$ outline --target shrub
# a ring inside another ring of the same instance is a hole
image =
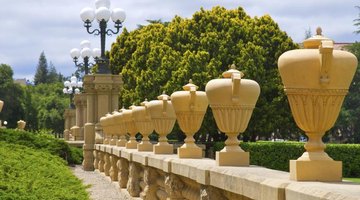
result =
[[[7,143],[3,141],[0,141],[0,155],[1,159],[0,166],[0,199],[5,199],[30,200],[34,199],[75,200],[85,200],[89,199],[88,193],[86,191],[86,186],[83,186],[81,181],[75,177],[66,165],[66,162],[57,156],[53,155],[46,151],[41,151],[21,145]]]
[[[43,133],[38,134],[30,132],[11,129],[0,129],[0,141],[4,141],[11,144],[17,144],[29,147],[35,149],[39,149],[44,150],[54,155],[56,155],[62,158],[68,162],[68,164],[80,164],[82,161],[82,154],[79,155],[79,151],[74,147],[70,147],[65,141],[54,138],[52,135]]]
[[[260,141],[256,142],[244,142],[240,143],[241,148],[246,151],[250,152],[250,164],[255,165],[266,167],[272,169],[284,171],[289,171],[289,160],[295,160],[302,155],[305,151],[304,147],[304,143],[300,142],[275,142]],[[357,155],[360,155],[360,144],[327,144],[327,148],[325,150],[332,159],[344,162],[343,163],[343,177],[360,177],[360,157]],[[216,142],[214,145],[214,151],[220,151],[224,146],[224,142]]]

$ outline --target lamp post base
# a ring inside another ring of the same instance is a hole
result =
[[[290,160],[290,178],[291,180],[302,181],[322,181],[331,182],[342,181],[342,162],[340,161],[326,160],[315,160],[311,161],[297,160]]]

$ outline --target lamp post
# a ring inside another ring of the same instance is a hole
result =
[[[71,49],[70,54],[73,59],[74,62],[76,67],[77,67],[80,69],[84,69],[84,71],[85,75],[89,74],[89,67],[95,66],[94,65],[94,63],[89,62],[90,57],[93,57],[96,62],[101,55],[101,50],[98,48],[91,49],[91,45],[90,41],[86,40],[83,40],[80,44],[81,49],[80,50],[76,48]],[[80,58],[80,55],[83,59],[83,63],[78,63],[78,59]]]
[[[105,56],[105,45],[106,35],[110,36],[113,34],[118,34],[126,17],[124,10],[117,8],[110,10],[110,0],[96,0],[95,3],[96,8],[95,10],[89,7],[82,9],[80,13],[80,16],[84,23],[84,27],[86,27],[88,34],[100,35],[101,49],[101,54],[100,58],[96,61],[98,65],[98,74],[110,74],[109,64],[109,60]],[[114,23],[115,31],[111,30],[112,29],[107,29],[107,25],[110,17]],[[93,21],[96,17],[97,21],[99,24],[99,28],[97,29],[90,30]]]
[[[72,76],[70,80],[71,81],[66,81],[64,82],[64,86],[63,93],[65,94],[69,94],[70,96],[70,101],[69,108],[74,109],[75,107],[74,103],[73,102],[73,97],[74,93],[76,94],[80,94],[80,89],[78,89],[83,87],[83,82],[81,81],[77,81],[77,78],[74,76]]]

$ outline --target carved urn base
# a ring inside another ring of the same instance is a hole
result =
[[[290,178],[291,180],[302,181],[328,181],[333,182],[342,180],[342,162],[340,161],[326,160],[315,160],[311,161],[305,160],[290,160]]]
[[[149,152],[153,151],[153,146],[149,141],[145,142],[144,141],[139,144],[137,146],[138,151],[151,151]]]
[[[173,154],[174,150],[173,152],[173,145],[171,144],[166,143],[168,142],[159,142],[158,144],[153,146],[153,150],[154,154]]]
[[[125,144],[126,149],[137,149],[138,142],[136,142],[135,138],[134,140],[130,139],[126,144],[126,146]]]
[[[201,158],[203,157],[202,153],[202,149],[194,144],[195,145],[189,146],[185,146],[185,143],[184,145],[177,149],[178,153],[178,157],[181,158]]]
[[[216,162],[217,166],[249,166],[249,152],[236,152],[228,151],[230,152],[225,152],[219,151],[221,152],[216,152]]]
[[[116,146],[121,147],[125,147],[127,142],[127,141],[124,136],[120,136],[120,141],[119,139],[116,143]],[[122,137],[124,138],[121,138]]]

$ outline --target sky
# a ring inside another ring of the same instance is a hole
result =
[[[43,50],[47,59],[55,66],[57,71],[66,76],[70,76],[76,69],[69,52],[73,48],[80,48],[80,42],[84,40],[90,40],[93,48],[100,48],[100,38],[87,33],[79,14],[82,9],[86,7],[95,8],[95,0],[0,0],[1,4],[0,11],[0,22],[1,26],[0,37],[0,63],[11,65],[14,72],[14,79],[26,78],[33,81],[40,55]],[[123,26],[130,30],[135,30],[138,24],[146,25],[148,19],[160,19],[164,21],[170,21],[176,15],[185,18],[189,18],[202,7],[207,10],[215,6],[222,6],[228,9],[234,9],[240,7],[244,8],[245,12],[252,17],[269,14],[279,25],[281,30],[285,31],[296,42],[302,42],[305,36],[305,32],[310,29],[313,34],[318,26],[322,27],[323,35],[332,39],[336,42],[351,42],[360,41],[360,34],[354,34],[355,28],[353,19],[359,18],[360,10],[354,6],[360,6],[359,0],[304,0],[298,1],[288,0],[171,0],[111,0],[111,8],[121,8],[125,10],[127,16]],[[110,50],[110,46],[116,39],[116,35],[106,38],[106,50]],[[107,28],[114,27],[111,19]],[[94,21],[93,28],[99,25]]]

